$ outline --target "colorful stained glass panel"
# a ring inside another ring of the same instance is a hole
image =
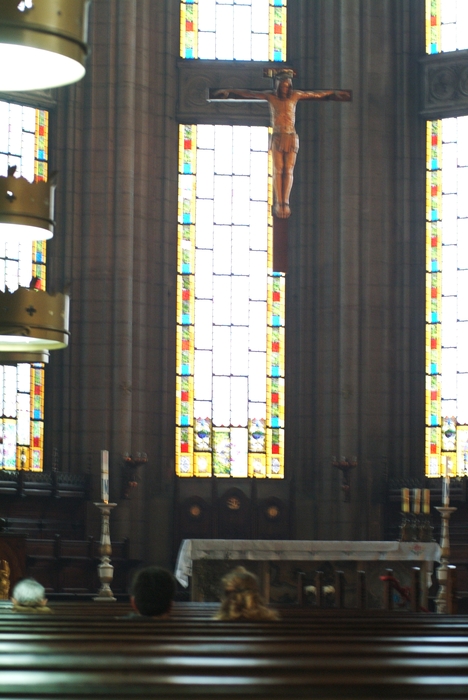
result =
[[[468,48],[468,4],[463,0],[426,0],[426,52],[431,53],[446,52],[464,49]]]
[[[180,4],[180,34],[181,56],[186,59],[277,61],[286,61],[286,22],[287,0],[210,0],[182,0]]]
[[[426,472],[428,476],[453,475],[464,475],[466,471],[465,445],[468,420],[468,402],[465,397],[468,387],[468,247],[465,240],[468,229],[468,210],[465,206],[468,195],[468,165],[463,155],[468,136],[468,118],[460,117],[429,123],[427,134],[427,207],[426,366]]]
[[[21,468],[41,471],[43,466],[44,376],[44,365],[33,365],[23,363],[16,365],[0,365],[0,390],[2,397],[2,409],[0,415],[0,432],[3,437],[3,445],[0,451],[0,468],[9,469]],[[0,101],[0,175],[6,175],[8,167],[16,165],[16,176],[22,176],[30,181],[47,180],[48,150],[48,115],[47,111]],[[46,245],[44,241],[20,243],[11,240],[0,243],[0,287],[3,291],[6,286],[13,292],[20,286],[29,287],[32,283],[36,289],[44,290],[46,282]]]
[[[282,478],[284,471],[284,276],[271,272],[271,198],[267,129],[262,127],[208,126],[180,126],[180,140],[184,147],[180,150],[179,211],[179,251],[177,365],[177,475],[182,476],[249,476]],[[188,161],[194,173],[203,172],[203,183],[188,175],[183,168]],[[252,186],[252,177],[262,177],[268,184],[261,190]],[[239,226],[236,202],[241,198],[244,211],[242,222]],[[239,164],[235,158],[238,151],[244,153],[244,162]],[[259,169],[259,153],[263,155],[263,173]],[[191,202],[191,209],[184,209],[184,201]],[[184,260],[191,262],[189,272],[184,265]]]

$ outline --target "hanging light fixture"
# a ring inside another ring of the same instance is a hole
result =
[[[15,178],[16,165],[8,168],[8,177],[0,176],[0,240],[30,241],[50,239],[53,235],[54,218],[54,196],[56,184],[54,175],[47,181],[39,181],[31,183],[23,177]]]
[[[0,351],[0,365],[16,365],[19,363],[38,363],[47,364],[49,361],[49,352],[46,350],[40,350],[36,352],[4,352]]]
[[[0,351],[12,353],[34,353],[65,348],[68,344],[69,332],[69,296],[61,293],[53,294],[33,288],[34,282],[34,278],[31,283],[32,288],[19,287],[12,293],[8,289],[4,292],[0,292]]]
[[[9,92],[45,89],[69,84],[80,80],[85,74],[84,64],[87,51],[87,17],[90,0],[0,0],[0,64],[3,68],[0,72],[0,91]]]

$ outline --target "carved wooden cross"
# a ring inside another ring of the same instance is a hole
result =
[[[283,67],[278,69],[266,69],[263,74],[274,79],[274,89],[262,91],[234,88],[210,89],[208,100],[213,102],[266,100],[270,109],[270,124],[272,131],[270,146],[273,161],[274,217],[274,270],[286,272],[287,264],[285,257],[287,250],[287,227],[280,221],[289,218],[291,213],[289,199],[293,181],[293,173],[299,146],[299,139],[295,129],[295,115],[297,103],[302,100],[325,101],[351,101],[353,93],[349,90],[293,90],[292,79],[295,73],[292,69]]]

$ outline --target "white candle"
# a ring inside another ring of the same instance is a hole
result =
[[[442,491],[442,500],[443,506],[449,506],[450,498],[449,500],[450,482],[450,478],[449,476],[445,476],[444,478],[443,476]]]
[[[109,452],[106,450],[101,450],[101,498],[103,502],[107,504],[109,501]]]

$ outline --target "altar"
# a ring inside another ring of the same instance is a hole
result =
[[[427,590],[431,583],[434,562],[440,561],[440,546],[435,542],[365,541],[311,541],[289,540],[232,540],[188,539],[183,541],[179,550],[174,576],[186,588],[192,578],[191,593],[192,600],[214,599],[219,591],[219,580],[228,571],[241,563],[259,576],[264,597],[269,601],[284,603],[293,602],[296,588],[297,573],[300,569],[311,579],[318,569],[325,572],[324,583],[333,585],[336,570],[344,570],[348,592],[345,598],[346,605],[353,606],[353,593],[357,569],[366,571],[367,585],[370,592],[371,607],[379,607],[378,601],[381,585],[378,577],[391,567],[403,585],[408,585],[412,566],[421,567],[422,599],[427,598]]]

